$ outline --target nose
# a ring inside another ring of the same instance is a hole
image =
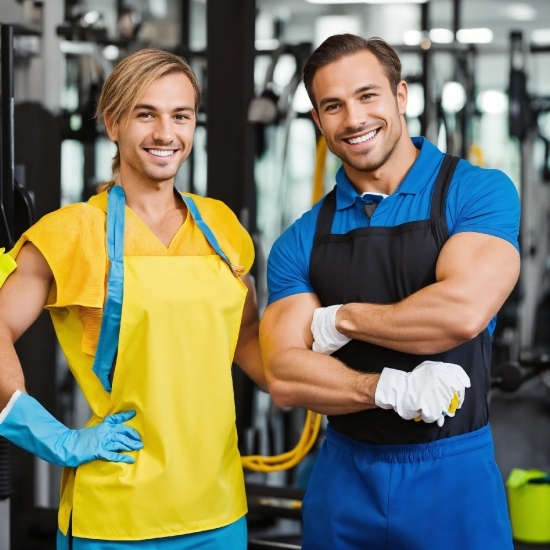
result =
[[[354,130],[364,125],[366,121],[366,115],[364,106],[352,101],[346,104],[345,109],[345,114],[344,125],[346,129]]]
[[[153,132],[152,136],[155,141],[166,144],[167,143],[171,143],[174,139],[174,132],[172,126],[172,122],[171,117],[167,116],[162,116],[157,118]]]

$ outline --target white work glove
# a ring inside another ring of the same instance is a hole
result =
[[[449,363],[430,361],[424,361],[411,372],[406,372],[388,368],[383,368],[375,393],[375,402],[378,407],[385,409],[393,409],[403,418],[407,420],[420,418],[429,424],[435,422],[442,427],[446,416],[454,416],[456,409],[461,407],[465,396],[465,389],[470,387],[470,379],[464,370],[458,365]],[[458,403],[456,407],[450,407],[456,393],[458,397]]]
[[[335,319],[337,310],[343,305],[341,304],[331,306],[315,309],[311,326],[314,341],[312,348],[313,351],[329,355],[336,351],[352,340],[335,329]]]

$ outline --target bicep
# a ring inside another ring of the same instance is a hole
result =
[[[274,302],[267,307],[260,323],[260,341],[263,355],[268,357],[291,348],[311,349],[313,341],[311,330],[311,324],[314,310],[321,306],[318,297],[312,293],[302,293],[292,295]]]
[[[32,243],[26,243],[17,256],[17,268],[8,278],[0,290],[0,327],[8,332],[13,342],[17,340],[37,318],[45,306],[53,279],[53,274],[44,257]]]
[[[436,267],[436,278],[438,282],[444,283],[456,293],[465,303],[477,309],[488,322],[498,311],[516,284],[519,275],[520,261],[518,251],[511,243],[501,238],[481,233],[466,232],[453,235],[442,248]]]

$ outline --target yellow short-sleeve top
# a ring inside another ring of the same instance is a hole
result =
[[[94,355],[98,340],[105,298],[108,269],[105,240],[106,232],[107,191],[92,197],[87,203],[78,203],[67,206],[45,216],[23,234],[9,254],[15,259],[21,248],[27,242],[31,242],[40,250],[53,272],[54,280],[46,305],[48,309],[77,306],[83,327],[82,349],[87,354]],[[212,255],[214,251],[189,213],[167,248],[131,209],[126,206],[124,256],[189,256]],[[240,274],[247,274],[254,262],[254,250],[252,239],[233,213],[224,203],[213,199],[191,195],[203,219],[215,235],[219,245]]]

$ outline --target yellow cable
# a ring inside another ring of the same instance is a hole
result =
[[[322,415],[307,411],[303,432],[297,445],[292,450],[277,456],[267,456],[255,455],[242,457],[242,464],[244,468],[259,472],[265,473],[285,470],[293,467],[301,461],[309,453],[317,438],[321,423]]]
[[[285,470],[293,467],[306,457],[316,441],[321,426],[322,415],[311,411],[307,411],[304,427],[299,441],[296,446],[292,450],[276,456],[263,456],[259,455],[245,456],[241,457],[243,468],[251,470],[265,473]],[[312,205],[319,201],[324,195],[324,176],[327,153],[327,143],[322,135],[317,142],[312,197]]]
[[[321,135],[317,142],[313,183],[312,198],[312,205],[318,202],[324,195],[324,178],[327,153],[327,145],[324,137]]]

